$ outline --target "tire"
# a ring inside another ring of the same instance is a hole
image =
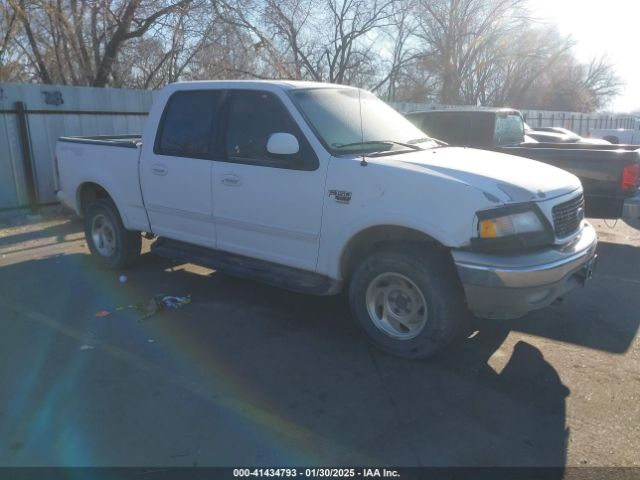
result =
[[[357,324],[374,345],[384,351],[405,358],[428,358],[439,352],[451,343],[469,317],[460,283],[451,260],[446,252],[426,252],[422,249],[408,247],[403,249],[382,251],[365,258],[352,275],[349,288],[349,302]]]
[[[128,268],[137,260],[141,251],[141,237],[140,232],[126,230],[116,207],[112,201],[107,199],[97,199],[88,205],[84,218],[84,226],[86,242],[93,256],[103,268],[116,270]]]

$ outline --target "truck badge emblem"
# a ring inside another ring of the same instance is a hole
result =
[[[347,204],[351,202],[352,193],[348,191],[334,190],[329,190],[328,196],[330,197],[333,196],[337,203],[345,203]]]

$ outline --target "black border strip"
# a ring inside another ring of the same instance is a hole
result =
[[[374,466],[372,467],[341,467],[337,468],[317,467],[242,467],[238,468],[226,467],[38,467],[0,467],[0,480],[25,480],[108,480],[149,479],[153,480],[212,479],[218,480],[243,478],[314,479],[322,480],[333,479],[351,479],[374,478],[441,480],[588,480],[634,480],[640,477],[640,468],[636,467],[386,467]],[[273,473],[278,470],[284,471],[279,475]]]

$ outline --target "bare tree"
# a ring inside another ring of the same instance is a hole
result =
[[[487,62],[500,38],[513,32],[520,26],[526,0],[421,0],[420,6],[422,11],[419,36],[425,44],[425,48],[434,59],[433,64],[441,78],[440,102],[448,104],[459,104],[462,100],[463,85],[478,71],[478,62]]]
[[[100,0],[89,2],[74,0],[8,0],[21,25],[19,44],[27,57],[39,80],[45,83],[59,82],[103,87],[109,83],[115,61],[126,43],[141,37],[178,10],[188,8],[193,0],[130,0],[126,1]]]
[[[586,110],[595,110],[607,106],[609,102],[619,94],[624,84],[620,79],[611,63],[605,55],[600,57],[592,59],[590,63],[583,67],[583,75],[582,86],[589,94],[591,98],[591,103]]]
[[[325,0],[319,4],[309,0],[271,0],[258,4],[248,0],[222,0],[219,5],[222,16],[228,23],[243,29],[254,38],[254,49],[271,67],[273,76],[281,78],[296,78],[339,83],[345,83],[368,68],[373,55],[372,50],[378,30],[392,22],[392,5],[400,0]]]
[[[17,11],[11,6],[8,0],[0,0],[0,81],[8,81],[15,80],[16,74],[19,69],[19,65],[15,59],[11,58],[11,40],[17,27],[18,21]]]
[[[406,1],[394,3],[392,7],[391,24],[382,30],[389,43],[388,54],[388,60],[379,62],[379,70],[385,73],[377,79],[377,83],[371,87],[372,91],[379,91],[386,86],[386,98],[392,101],[398,99],[398,90],[400,86],[401,79],[419,59],[424,59],[425,55],[418,47],[415,36],[418,26],[416,13],[417,5],[417,0],[406,0]],[[385,50],[380,48],[381,52],[385,54]]]
[[[604,107],[621,90],[621,83],[608,59],[602,57],[584,65],[576,60],[571,39],[558,33],[553,27],[532,22],[527,9],[528,0],[43,0],[0,0],[0,79],[81,85],[149,88],[154,89],[181,79],[227,78],[287,78],[351,84],[372,89],[388,99],[400,101],[430,101],[449,104],[511,105],[524,108],[554,108],[586,111]]]

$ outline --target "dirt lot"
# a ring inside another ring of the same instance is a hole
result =
[[[470,332],[451,350],[432,362],[399,360],[369,347],[352,324],[343,298],[318,298],[295,294],[188,265],[175,265],[146,253],[122,284],[118,273],[101,271],[91,262],[78,221],[60,215],[46,217],[41,222],[17,226],[0,222],[0,465],[572,465],[640,465],[640,352],[637,334],[640,317],[640,232],[619,222],[613,229],[598,220],[600,262],[594,280],[559,304],[512,322],[477,321]],[[141,322],[135,309],[116,310],[118,306],[147,302],[153,294],[192,294],[192,303],[179,310],[164,311]],[[111,315],[100,319],[94,315],[105,308]]]

